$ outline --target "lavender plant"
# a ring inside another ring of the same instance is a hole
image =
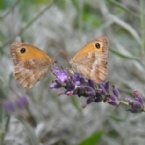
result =
[[[14,101],[6,101],[3,103],[3,107],[6,112],[9,113],[13,113],[17,111],[17,110],[21,111],[27,108],[28,106],[28,102],[27,97],[23,95],[24,96],[20,96]]]
[[[86,98],[86,104],[82,106],[85,107],[89,104],[93,103],[93,102],[97,103],[102,102],[106,102],[114,106],[118,106],[122,104],[129,106],[129,108],[125,110],[132,112],[130,113],[140,113],[145,111],[144,108],[144,102],[142,97],[139,91],[137,90],[134,91],[132,96],[131,97],[133,98],[126,98],[125,101],[121,100],[121,96],[119,90],[114,86],[111,87],[109,82],[102,82],[101,84],[97,84],[92,80],[90,80],[73,71],[65,70],[60,70],[59,68],[55,68],[53,71],[53,75],[54,74],[56,78],[53,83],[48,87],[51,89],[55,89],[64,88],[64,92],[59,93],[59,95],[63,95],[64,94],[68,96],[72,96],[75,95],[79,97],[81,97],[81,96]]]

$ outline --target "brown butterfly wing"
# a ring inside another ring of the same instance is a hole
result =
[[[18,63],[15,67],[15,72],[14,72],[16,80],[25,88],[32,88],[36,82],[42,79],[47,73],[50,68],[49,64],[47,63],[49,62],[43,62],[38,59],[39,60],[31,60]]]
[[[22,43],[14,43],[11,48],[11,53],[13,60],[13,61],[15,65],[15,70],[14,72],[16,80],[25,88],[32,88],[36,82],[43,78],[51,68],[53,63],[52,64],[52,59],[51,59],[42,51],[35,47],[34,46]],[[20,52],[21,48],[25,48],[28,53],[25,54],[21,54]],[[25,55],[27,56],[24,56]]]
[[[98,85],[99,84],[106,78],[107,72],[107,66],[108,48],[108,42],[106,38],[107,37],[102,37],[94,41],[87,45],[78,52],[72,60],[71,63],[74,68],[76,68],[76,71],[82,74],[86,77],[90,79],[95,81]],[[94,43],[100,43],[101,45],[101,49],[96,50],[96,48],[94,48]]]

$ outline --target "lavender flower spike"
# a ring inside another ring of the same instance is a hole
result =
[[[98,85],[93,81],[86,78],[77,73],[67,70],[60,70],[57,68],[55,68],[53,72],[56,78],[53,83],[53,84],[50,85],[49,88],[52,89],[64,88],[64,92],[63,93],[59,93],[60,95],[64,94],[68,96],[77,95],[78,97],[82,97],[80,96],[87,98],[86,103],[87,104],[89,104],[93,102],[99,103],[97,102],[102,102],[105,97],[107,94],[109,90],[109,85],[108,81],[106,84],[105,82],[100,85]]]
[[[14,101],[8,101],[3,103],[3,107],[6,112],[9,113],[13,113],[18,110],[21,110],[27,108],[28,104],[28,102],[27,97],[23,95],[24,96],[21,96],[17,99]]]
[[[14,104],[11,102],[7,102],[9,101],[3,103],[3,107],[6,112],[10,113],[14,111]]]
[[[18,99],[17,99],[15,103],[16,103],[18,109],[19,108],[24,108],[28,106],[28,102],[27,97],[23,95],[24,96],[22,96]]]
[[[135,97],[133,99],[129,98],[124,99],[127,100],[125,101],[129,103],[130,107],[129,109],[126,109],[132,113],[140,113],[144,111],[144,106],[143,99],[139,91],[137,90],[136,89],[133,93],[133,97]]]
[[[132,113],[138,113],[144,111],[144,106],[142,97],[139,91],[134,91],[133,96],[135,98],[127,98],[126,101],[121,101],[120,98],[120,92],[114,85],[111,90],[110,83],[108,82],[102,82],[101,84],[97,84],[92,80],[90,80],[84,77],[79,74],[72,71],[66,70],[61,70],[57,68],[55,68],[53,72],[54,72],[55,77],[56,77],[53,83],[49,86],[51,90],[52,89],[56,89],[63,88],[64,90],[64,92],[58,94],[60,95],[64,94],[68,96],[77,95],[75,96],[81,97],[85,97],[86,99],[86,104],[83,106],[85,107],[93,102],[96,103],[102,102],[106,102],[110,104],[110,105],[117,106],[122,103],[124,102],[126,105],[130,105],[130,107],[128,110]]]

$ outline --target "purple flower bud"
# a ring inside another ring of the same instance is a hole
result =
[[[80,81],[76,81],[75,83],[74,81],[74,86],[76,87],[81,85]]]
[[[132,113],[139,113],[145,110],[144,109],[143,99],[139,91],[137,90],[136,89],[133,93],[134,97],[133,99],[129,98],[124,99],[129,103],[130,107],[128,110]]]
[[[55,89],[63,87],[62,81],[61,83],[59,80],[55,80],[55,83],[50,84],[49,88],[51,89]]]
[[[120,94],[117,88],[113,87],[113,89],[112,90],[114,95],[118,98],[120,98]]]
[[[80,81],[80,75],[76,73],[71,77],[71,78],[73,82]]]
[[[84,84],[85,85],[87,83],[85,78],[81,77],[80,79],[80,83],[83,85]]]
[[[107,92],[103,85],[101,83],[100,87],[102,96],[103,95],[106,95],[107,93]]]
[[[58,69],[57,67],[53,69],[53,72],[56,76],[58,72],[59,73],[60,72],[59,67]]]
[[[94,102],[94,98],[93,97],[89,97],[86,102],[86,104],[90,104],[90,103]]]
[[[24,108],[28,106],[28,101],[26,96],[23,96],[19,98],[16,102],[17,107],[20,108]]]
[[[3,105],[4,110],[9,113],[14,111],[15,108],[13,103],[11,102],[4,102]]]
[[[117,97],[113,94],[110,94],[108,98],[107,97],[107,102],[112,105],[114,106],[118,106],[120,102],[119,101]]]
[[[57,88],[57,84],[52,84],[48,87],[51,89],[60,88],[62,86],[58,87]]]
[[[139,91],[138,90],[134,90],[133,95],[136,97],[141,97],[141,95]]]
[[[129,109],[128,110],[132,113],[140,113],[144,110],[144,106],[139,102],[137,101],[135,101],[130,104],[131,108]]]
[[[88,85],[94,89],[95,89],[96,85],[96,83],[94,81],[90,80],[88,80]]]
[[[142,97],[139,91],[137,90],[136,89],[133,93],[134,96],[136,101],[138,101],[143,104],[144,102]]]
[[[134,101],[130,98],[125,98],[125,101],[129,103],[132,103]]]
[[[104,88],[106,91],[107,93],[109,90],[109,82],[102,82],[101,84]]]
[[[62,82],[66,81],[68,78],[67,73],[65,72],[61,72],[57,73],[57,79]]]
[[[79,96],[90,97],[92,97],[96,95],[96,93],[94,89],[88,86],[81,86],[77,88],[79,89],[78,94]]]
[[[88,97],[88,98],[85,105],[81,106],[84,108],[89,104],[93,102],[101,102],[97,100],[93,97]]]

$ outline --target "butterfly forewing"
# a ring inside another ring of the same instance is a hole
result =
[[[21,43],[13,43],[11,49],[11,55],[12,55],[15,66],[15,70],[14,72],[16,80],[25,88],[32,88],[36,82],[42,79],[52,67],[53,65],[53,60],[49,57],[42,51],[36,47],[32,45]]]
[[[75,69],[76,67],[76,71],[82,74],[89,79],[93,80],[98,84],[99,84],[106,78],[107,72],[107,66],[108,48],[108,42],[106,37],[102,37],[98,39],[91,42],[82,48],[74,57],[70,62]],[[99,48],[96,48],[97,47]]]

